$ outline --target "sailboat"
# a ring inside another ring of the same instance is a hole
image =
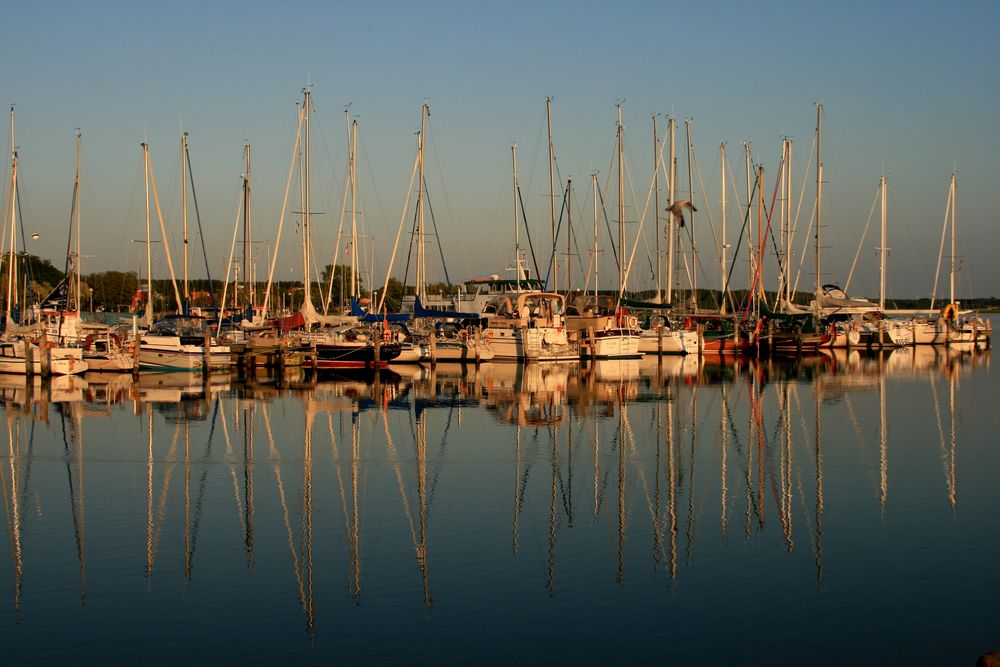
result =
[[[215,345],[205,318],[186,315],[171,315],[153,323],[153,299],[151,271],[149,188],[151,180],[157,215],[163,235],[163,243],[178,311],[183,311],[180,294],[178,290],[164,225],[160,210],[154,175],[151,168],[148,143],[142,143],[146,189],[145,223],[146,231],[147,290],[145,322],[149,329],[138,339],[138,362],[141,369],[168,371],[191,371],[210,370],[228,367],[231,363],[230,348],[226,345]]]
[[[915,319],[911,322],[914,344],[989,343],[992,331],[991,323],[978,317],[961,317],[967,313],[960,312],[959,304],[955,299],[955,275],[956,271],[955,238],[955,230],[957,199],[957,178],[954,171],[951,176],[944,228],[942,232],[942,252],[944,247],[944,233],[950,229],[951,257],[950,264],[950,283],[949,302],[942,310],[939,317]],[[934,289],[937,287],[937,274]]]
[[[18,324],[13,316],[17,305],[17,257],[16,246],[18,209],[17,202],[17,164],[18,158],[14,140],[14,110],[11,106],[10,116],[11,148],[11,173],[9,194],[10,226],[6,233],[10,235],[9,253],[7,259],[7,305],[3,338],[0,344],[0,372],[24,374],[42,373],[46,368],[51,374],[66,375],[81,373],[87,370],[87,364],[83,360],[80,348],[64,348],[48,342],[46,330],[38,323],[23,325]],[[36,336],[36,340],[30,340],[27,336]]]
[[[625,291],[626,270],[625,266],[624,199],[623,136],[624,130],[621,118],[621,105],[617,104],[617,165],[618,187],[619,258],[618,297],[610,317],[604,317],[603,326],[594,328],[589,331],[590,354],[596,359],[611,359],[640,358],[642,354],[639,349],[640,335],[637,317],[628,314],[622,302]],[[595,267],[597,260],[597,227],[595,218]],[[594,307],[600,312],[596,296]]]
[[[541,291],[520,291],[520,282],[527,277],[520,248],[520,230],[518,214],[519,192],[517,173],[516,144],[512,146],[515,252],[515,280],[518,284],[511,295],[497,297],[487,304],[482,314],[488,323],[483,333],[487,341],[492,344],[495,360],[545,361],[576,360],[580,359],[580,350],[577,341],[569,339],[565,317],[565,297],[560,293]]]

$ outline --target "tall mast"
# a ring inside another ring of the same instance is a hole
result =
[[[661,301],[662,297],[662,288],[660,239],[661,233],[659,227],[659,190],[658,186],[659,164],[658,156],[659,154],[659,140],[658,136],[656,114],[652,114],[652,120],[653,138],[654,178],[653,186],[654,192],[654,222],[653,226],[655,238],[656,286],[656,297],[657,301]]]
[[[352,248],[351,259],[351,291],[350,295],[352,300],[358,296],[357,282],[357,254],[358,250],[357,243],[356,202],[356,177],[357,143],[358,124],[356,118],[352,123],[350,172],[351,184],[351,244]]]
[[[599,286],[599,270],[598,247],[599,230],[598,223],[598,181],[597,174],[595,171],[592,175],[593,199],[594,229],[594,243],[593,247],[594,267],[594,289],[595,305],[597,301]]]
[[[748,267],[748,287],[750,287],[753,280],[756,263],[756,259],[753,236],[753,205],[752,198],[753,190],[751,172],[752,161],[750,143],[748,140],[744,145],[745,168],[746,174],[747,216]]]
[[[424,135],[426,128],[426,118],[430,111],[426,101],[421,108],[421,116],[420,133],[418,139],[418,168],[419,172],[418,179],[417,218],[417,263],[416,270],[417,294],[422,301],[426,301],[426,263],[424,217],[424,194],[425,190],[424,169]]]
[[[144,168],[145,196],[145,225],[146,241],[145,245],[146,251],[147,285],[147,295],[145,313],[146,326],[152,325],[153,313],[153,294],[151,272],[151,252],[149,194],[149,153],[148,144],[144,142],[141,145],[143,150]]]
[[[244,283],[247,294],[246,303],[253,305],[252,260],[252,232],[250,203],[251,205],[251,156],[250,145],[246,144],[244,150],[245,169],[243,194],[244,198],[243,207],[244,216],[243,225],[243,271]]]
[[[792,175],[793,159],[793,143],[791,139],[787,139],[787,151],[786,170],[787,185],[786,216],[787,232],[785,258],[785,280],[786,302],[790,305],[792,297],[791,276],[790,262],[792,254],[792,197],[793,179]]]
[[[187,132],[183,132],[181,139],[181,175],[182,197],[182,234],[183,256],[183,293],[185,304],[189,298],[189,279],[188,246],[187,203],[187,183],[186,162],[185,157],[187,154]],[[244,245],[244,265],[246,251]]]
[[[697,275],[697,254],[696,237],[694,231],[694,224],[695,210],[693,205],[689,213],[688,230],[691,237],[691,282],[692,296],[694,307],[694,311],[697,312],[698,308]],[[693,148],[691,138],[691,118],[685,119],[687,151],[688,187],[688,197],[690,202],[694,204],[693,189]]]
[[[616,106],[617,112],[617,150],[618,158],[617,162],[618,176],[618,207],[619,229],[618,247],[619,265],[619,299],[624,296],[625,269],[624,214],[623,152],[623,127],[621,119],[621,105],[619,102]]]
[[[675,222],[673,210],[673,205],[675,201],[675,182],[676,170],[675,147],[675,118],[671,116],[668,120],[669,146],[668,205],[668,225],[667,274],[666,299],[668,303],[672,303],[674,275],[675,235]]]
[[[956,249],[955,228],[957,201],[957,184],[955,171],[953,171],[951,177],[950,190],[951,188],[951,216],[950,220],[951,228],[951,251],[950,274],[950,303],[955,304],[955,253]]]
[[[817,128],[816,132],[817,140],[816,196],[816,255],[815,259],[816,275],[815,293],[818,300],[822,288],[821,267],[822,191],[822,179],[823,165],[821,156],[822,142],[822,126],[823,104],[817,103]]]
[[[307,88],[304,92],[304,195],[303,228],[304,263],[304,303],[311,303],[311,275],[310,268],[311,250],[310,227],[310,124],[311,90]],[[356,249],[352,247],[352,266],[353,264],[353,254]]]
[[[549,172],[551,235],[554,258],[557,258],[555,247],[556,239],[556,220],[555,205],[554,182],[554,148],[552,134],[552,116],[551,112],[552,106],[552,97],[546,97],[546,109],[548,144],[548,168]],[[553,261],[553,291],[558,291],[558,261]]]
[[[758,193],[758,247],[757,286],[756,293],[766,302],[766,295],[764,291],[764,268],[763,264],[764,254],[764,222],[765,218],[764,209],[764,201],[762,189],[764,181],[764,169],[763,165],[758,165],[758,171],[757,191]]]
[[[514,265],[516,286],[517,291],[520,291],[521,276],[518,215],[518,184],[516,154],[516,144],[512,144],[511,148],[512,154],[513,194],[513,217],[515,237],[515,261]]]
[[[572,178],[567,179],[566,199],[567,205],[566,209],[567,217],[567,235],[566,233],[567,247],[566,286],[567,300],[571,289],[572,226]]]
[[[721,278],[720,283],[721,311],[725,312],[726,297],[727,265],[726,224],[727,203],[726,194],[726,165],[725,142],[720,142],[721,184],[721,241],[720,250]]]
[[[14,106],[10,107],[11,161],[10,240],[8,263],[7,306],[6,311],[8,322],[12,321],[12,306],[16,301],[16,263],[15,259],[16,247],[16,220],[17,180],[16,176],[17,160],[14,127]]]
[[[881,202],[881,222],[880,253],[880,289],[879,310],[884,312],[885,304],[886,264],[887,247],[886,246],[886,225],[887,221],[886,216],[886,178],[884,174],[880,178]]]
[[[779,227],[779,237],[781,241],[780,249],[777,253],[781,272],[779,278],[775,304],[776,309],[780,308],[784,299],[787,274],[788,257],[785,251],[787,247],[788,224],[786,216],[786,203],[789,192],[787,178],[787,159],[788,143],[787,138],[782,138],[782,154],[779,168],[780,184],[780,204]]]
[[[80,236],[81,228],[80,194],[80,182],[81,178],[80,161],[82,133],[78,128],[76,134],[76,138],[75,193],[74,207],[75,211],[76,240],[75,249],[76,254],[75,261],[75,277],[76,311],[79,313],[82,309],[81,282],[81,240]]]

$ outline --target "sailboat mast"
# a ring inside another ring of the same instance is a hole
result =
[[[791,275],[791,267],[790,263],[792,254],[792,211],[793,171],[793,143],[791,139],[787,139],[786,180],[787,178],[786,218],[787,230],[785,260],[785,282],[786,302],[790,304],[792,298]]]
[[[352,300],[358,296],[357,273],[357,255],[358,249],[357,245],[356,202],[356,177],[357,143],[358,124],[356,118],[352,123],[350,172],[351,184],[351,245],[352,249],[351,256],[351,289],[350,296]]]
[[[953,171],[950,184],[951,194],[951,215],[950,219],[951,233],[951,251],[950,274],[950,303],[955,304],[955,253],[956,249],[955,228],[957,201],[957,185],[955,172]]]
[[[518,216],[518,183],[517,172],[516,149],[516,144],[512,144],[511,148],[512,154],[513,196],[513,217],[515,237],[515,261],[514,265],[516,286],[516,290],[520,291],[521,274],[520,261],[519,231]]]
[[[658,302],[662,297],[662,288],[660,239],[661,233],[659,227],[659,190],[658,186],[659,164],[659,141],[657,127],[657,116],[653,113],[652,118],[653,140],[654,174],[653,188],[654,192],[654,222],[653,226],[655,239],[656,287],[656,298]]]
[[[304,143],[303,157],[304,163],[304,200],[303,223],[304,271],[304,303],[311,303],[311,282],[310,261],[311,257],[310,228],[310,125],[311,91],[307,88],[304,92]],[[352,257],[354,249],[352,247]]]
[[[417,293],[423,302],[427,299],[425,290],[426,274],[425,238],[424,219],[424,194],[425,190],[424,169],[424,145],[426,125],[426,118],[429,111],[426,101],[421,108],[421,117],[420,132],[418,140],[418,180],[417,217],[417,264],[416,271]]]
[[[885,304],[886,262],[887,249],[886,244],[886,178],[883,174],[880,179],[881,201],[881,226],[880,249],[880,289],[879,310],[884,312]]]
[[[250,145],[246,144],[244,148],[244,154],[245,170],[243,182],[243,246],[242,271],[245,289],[247,293],[246,303],[253,304],[253,292],[250,266],[252,249],[251,242],[250,193],[250,172],[251,166]]]
[[[16,249],[16,222],[17,178],[16,179],[17,158],[14,129],[14,110],[13,105],[10,110],[11,161],[10,236],[8,263],[7,306],[6,310],[8,321],[11,321],[12,306],[16,301],[15,287],[16,283],[16,263],[15,259]]]
[[[619,265],[619,300],[624,296],[625,268],[624,254],[625,250],[624,229],[624,198],[623,167],[623,127],[621,119],[621,105],[619,102],[616,106],[617,112],[617,136],[618,202],[619,234],[618,243]]]
[[[596,304],[598,295],[599,275],[599,267],[598,244],[599,235],[598,218],[598,181],[597,174],[595,171],[592,175],[593,199],[594,231],[594,243],[593,247],[594,267],[594,295]]]
[[[675,222],[673,210],[673,205],[675,201],[675,183],[676,169],[675,146],[675,118],[671,116],[668,120],[669,148],[668,203],[668,238],[667,261],[667,275],[666,298],[668,303],[672,303],[672,299],[674,276],[675,235]]]
[[[721,234],[720,255],[721,275],[720,273],[721,309],[725,313],[726,294],[727,262],[726,229],[726,216],[727,210],[726,187],[726,165],[725,142],[720,142],[721,184]]]
[[[753,206],[752,197],[753,189],[751,177],[751,150],[749,141],[744,142],[744,149],[746,180],[747,210],[747,232],[748,254],[748,287],[752,287],[752,283],[756,264],[756,257],[753,236]]]
[[[146,253],[147,283],[147,294],[145,316],[147,326],[152,324],[153,308],[153,295],[151,274],[150,219],[149,196],[149,161],[148,144],[144,142],[141,145],[143,150],[144,166],[145,198],[145,225],[146,241],[145,245]]]
[[[186,304],[189,298],[188,230],[187,217],[187,183],[186,162],[185,157],[187,154],[187,132],[183,132],[181,139],[181,175],[182,197],[182,234],[183,256],[183,295]]]
[[[571,277],[572,223],[572,179],[568,177],[567,181],[566,198],[567,206],[566,210],[567,216],[567,232],[566,236],[567,242],[566,289],[567,300],[571,289]]]
[[[554,149],[552,133],[552,97],[546,97],[546,110],[548,145],[548,163],[550,194],[549,196],[550,202],[551,237],[552,241],[553,254],[556,260],[557,260],[557,254],[555,249],[556,237],[556,223],[555,204],[554,181]],[[558,260],[553,262],[553,282],[552,291],[558,291]]]
[[[80,183],[81,177],[80,162],[82,133],[78,128],[76,135],[75,194],[74,208],[75,212],[76,240],[75,249],[76,253],[75,262],[75,282],[76,304],[76,313],[82,311],[81,278],[81,240],[80,236],[81,228],[80,194]]]
[[[691,286],[694,311],[698,311],[697,272],[697,252],[696,239],[694,227],[695,210],[693,205],[689,212],[688,230],[691,238]],[[694,204],[693,189],[693,147],[691,137],[691,118],[685,119],[687,151],[688,189],[688,197],[690,202]]]
[[[790,192],[787,179],[787,159],[788,143],[787,138],[782,138],[782,155],[779,167],[780,187],[779,236],[781,243],[780,250],[777,251],[780,273],[775,303],[776,309],[780,309],[784,300],[787,273],[788,257],[785,251],[787,247],[787,237],[789,233],[788,222],[786,215],[786,202]]]
[[[816,255],[815,259],[816,273],[815,292],[817,299],[821,292],[822,283],[821,272],[821,258],[822,182],[823,165],[822,160],[822,126],[823,104],[817,103],[817,128],[816,132],[817,140],[816,194]]]

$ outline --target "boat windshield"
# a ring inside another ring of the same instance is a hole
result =
[[[207,326],[204,319],[192,317],[168,317],[154,323],[149,330],[149,335],[189,337],[203,336],[207,330]]]

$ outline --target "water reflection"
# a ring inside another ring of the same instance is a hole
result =
[[[141,567],[147,584],[180,566],[185,586],[215,586],[212,577],[234,566],[228,555],[238,548],[246,581],[291,582],[286,591],[261,590],[296,600],[308,633],[335,622],[337,580],[353,606],[388,596],[414,596],[425,610],[468,583],[470,551],[498,570],[478,570],[481,579],[537,581],[552,598],[595,575],[625,589],[650,577],[672,588],[710,552],[714,563],[740,540],[751,550],[775,544],[788,559],[802,551],[811,561],[811,586],[825,587],[826,476],[835,478],[837,499],[829,514],[873,507],[883,522],[909,500],[892,482],[899,445],[890,426],[893,415],[917,419],[911,403],[923,395],[930,405],[922,425],[935,436],[946,503],[957,513],[961,378],[989,368],[990,352],[923,347],[870,356],[839,350],[797,361],[691,358],[545,365],[413,368],[371,376],[312,377],[308,375],[197,378],[178,374],[41,379],[2,378],[0,393],[6,414],[8,447],[0,472],[7,523],[13,609],[37,593],[60,542],[58,534],[26,531],[25,524],[67,502],[81,606],[92,592],[86,557],[114,552],[125,569]],[[127,534],[141,510],[120,502],[107,461],[124,461],[125,475],[143,480],[142,536]],[[125,516],[98,549],[87,524],[100,521],[88,501]],[[854,449],[859,451],[861,474],[874,481],[874,496],[857,486],[846,503]],[[64,481],[57,485],[48,465],[39,477],[32,468],[54,456],[62,460]],[[96,502],[85,484],[90,467],[98,467],[105,486]],[[88,429],[104,434],[97,449],[83,447]],[[144,546],[144,563],[128,562],[136,539]]]

